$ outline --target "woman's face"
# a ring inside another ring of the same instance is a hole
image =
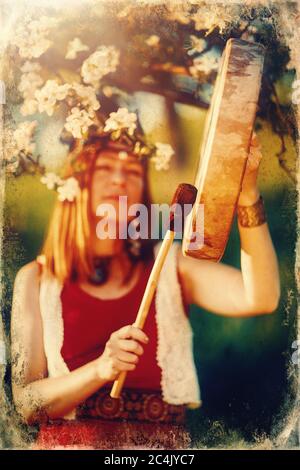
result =
[[[104,149],[99,152],[97,157],[91,183],[91,203],[93,215],[96,214],[97,207],[101,204],[111,204],[115,209],[117,220],[119,211],[119,196],[127,196],[127,208],[129,209],[130,205],[142,202],[142,197],[144,185],[144,168],[135,155],[114,149]]]

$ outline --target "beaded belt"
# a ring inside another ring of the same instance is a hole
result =
[[[120,398],[116,399],[110,397],[110,389],[101,388],[100,390],[90,397],[81,405],[77,409],[76,418],[94,418],[113,421],[132,421],[153,422],[179,424],[185,423],[185,405],[175,405],[167,403],[162,398],[161,391],[134,389],[123,389]]]

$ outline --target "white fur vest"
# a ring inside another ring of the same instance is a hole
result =
[[[161,387],[163,398],[166,402],[177,405],[184,404],[190,407],[197,407],[201,405],[200,392],[193,356],[193,333],[188,319],[184,311],[181,289],[177,273],[177,251],[181,246],[179,242],[174,242],[168,254],[159,278],[157,289],[155,295],[156,318],[158,333],[158,338],[156,359],[162,371]],[[70,372],[61,354],[64,336],[64,329],[61,300],[60,296],[63,285],[54,277],[44,273],[41,278],[40,289],[40,309],[43,322],[44,346],[47,360],[49,377],[56,377],[64,375]],[[66,420],[75,418],[75,409],[65,416]],[[155,257],[157,255],[161,242],[155,245]]]

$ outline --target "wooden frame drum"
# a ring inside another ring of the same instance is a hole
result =
[[[235,39],[230,39],[227,43],[223,53],[210,108],[206,119],[203,143],[201,148],[199,165],[195,182],[198,193],[192,212],[186,218],[182,247],[183,255],[219,261],[224,253],[233,221],[247,161],[259,95],[263,68],[264,52],[264,47],[258,44]]]

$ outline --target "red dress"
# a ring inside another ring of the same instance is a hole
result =
[[[164,404],[169,410],[163,409],[158,397],[161,392],[161,370],[156,360],[157,336],[155,301],[154,297],[143,329],[150,339],[148,345],[143,345],[144,353],[140,358],[136,369],[127,374],[121,401],[109,398],[112,382],[103,387],[80,407],[75,421],[56,420],[49,424],[41,425],[39,434],[36,444],[37,448],[72,445],[96,448],[128,448],[135,446],[174,448],[186,447],[188,437],[181,424],[184,407]],[[134,323],[154,261],[152,259],[146,263],[138,281],[130,291],[121,297],[113,299],[99,299],[86,292],[76,283],[66,282],[61,293],[62,311],[64,327],[64,340],[61,353],[68,367],[71,371],[95,359],[101,355],[112,332],[128,324]],[[188,309],[186,304],[185,311],[188,316]]]

